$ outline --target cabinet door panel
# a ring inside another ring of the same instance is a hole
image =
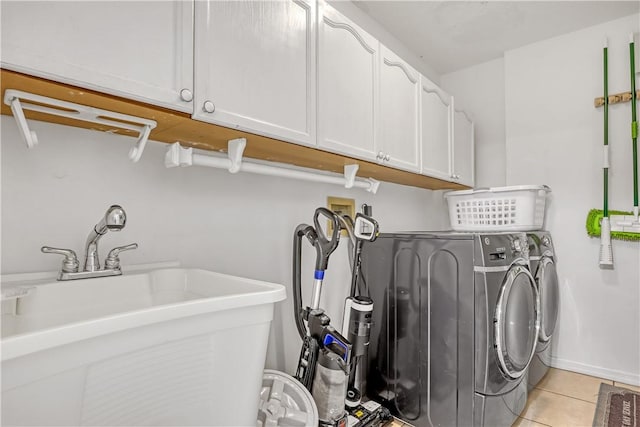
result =
[[[195,63],[196,77],[196,89],[194,118],[205,121],[255,132],[298,143],[315,144],[315,6],[309,1],[209,1],[196,1]],[[214,104],[215,110],[209,113],[202,110],[206,100]]]
[[[457,177],[456,182],[473,187],[474,183],[474,124],[464,112],[460,111],[455,111],[454,118],[453,175]]]
[[[450,165],[451,161],[451,124],[453,103],[452,97],[422,75],[421,86],[421,116],[422,170],[423,174],[449,180],[451,179]]]
[[[419,129],[419,74],[405,62],[388,49],[381,45],[380,80],[380,143],[381,151],[390,157],[387,163],[391,166],[415,172],[420,172]]]
[[[5,68],[183,111],[192,112],[192,102],[181,100],[181,89],[193,90],[193,2],[178,1],[98,1],[84,2],[78,1],[2,2],[2,63]]]
[[[337,152],[371,160],[376,158],[375,130],[378,75],[379,45],[378,41],[325,3],[321,3],[319,16],[318,89],[319,104],[318,121],[318,145]]]

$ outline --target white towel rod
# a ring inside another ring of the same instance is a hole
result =
[[[338,176],[311,172],[304,170],[258,163],[242,161],[243,152],[246,145],[246,139],[240,138],[228,141],[228,157],[213,156],[194,153],[192,148],[184,148],[177,142],[169,146],[165,158],[165,164],[166,168],[181,166],[189,166],[193,165],[225,169],[232,173],[240,171],[251,173],[334,184],[343,185],[347,188],[361,188],[375,195],[381,182],[371,178],[356,178],[356,174],[359,167],[357,164],[345,165],[344,176]]]
[[[25,117],[23,110],[28,110],[95,123],[112,127],[134,131],[138,133],[138,139],[134,147],[129,151],[129,158],[136,163],[141,157],[150,133],[157,125],[156,121],[123,114],[82,105],[12,89],[6,89],[3,102],[10,107],[16,120],[23,139],[29,148],[35,147],[39,143],[36,133],[30,129]]]

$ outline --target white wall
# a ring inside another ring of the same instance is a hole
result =
[[[553,190],[547,225],[554,238],[557,252],[561,295],[560,317],[553,363],[559,367],[640,385],[640,242],[613,241],[615,268],[612,272],[598,268],[599,239],[588,238],[585,229],[586,214],[592,208],[602,209],[602,169],[603,111],[593,107],[593,99],[602,94],[602,47],[605,36],[609,37],[609,93],[629,91],[628,33],[639,31],[640,15],[631,16],[510,51],[505,53],[506,145],[507,185],[538,183],[549,185]],[[610,141],[612,153],[610,176],[610,209],[630,210],[632,206],[632,171],[629,103],[610,106]],[[636,52],[640,40],[636,37]]]
[[[475,139],[475,187],[505,186],[506,161],[505,150],[505,125],[504,60],[501,58],[443,75],[441,79],[442,87],[449,93],[454,96],[454,103],[456,110],[462,110],[470,114],[474,121]]]
[[[287,300],[277,306],[266,366],[293,373],[301,345],[293,322],[291,277],[292,237],[295,227],[301,223],[310,223],[316,206],[326,206],[327,196],[354,198],[358,208],[363,202],[371,205],[383,231],[447,228],[448,224],[442,193],[382,182],[377,195],[326,184],[319,184],[241,173],[233,175],[221,170],[203,168],[165,169],[163,159],[167,144],[149,142],[140,163],[133,164],[126,157],[134,139],[109,134],[31,121],[32,127],[39,135],[40,145],[29,151],[20,138],[13,117],[1,116],[1,153],[2,273],[49,271],[59,270],[60,256],[42,254],[39,247],[46,245],[73,249],[81,255],[87,235],[109,205],[116,203],[124,206],[128,217],[126,228],[118,233],[108,233],[100,242],[101,261],[112,247],[133,242],[139,243],[139,249],[121,254],[124,272],[128,265],[179,259],[183,266],[196,267],[284,284],[287,291]],[[323,304],[336,324],[341,317],[341,307],[350,283],[345,241],[331,258],[326,278]],[[305,242],[303,273],[305,289],[310,289],[315,251]]]

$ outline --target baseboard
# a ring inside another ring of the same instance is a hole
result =
[[[551,357],[551,366],[555,368],[576,372],[588,375],[611,380],[631,385],[640,386],[640,374],[637,374],[595,366],[573,361]]]

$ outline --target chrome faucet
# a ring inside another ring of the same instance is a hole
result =
[[[105,214],[93,228],[87,238],[85,248],[85,258],[83,268],[84,271],[92,272],[100,269],[98,254],[98,240],[109,231],[119,231],[124,228],[126,221],[126,214],[123,208],[118,205],[111,205]]]
[[[137,243],[130,244],[112,249],[109,253],[106,260],[104,269],[100,269],[98,254],[98,243],[101,237],[109,231],[119,231],[124,228],[126,221],[126,214],[123,208],[117,205],[111,205],[105,214],[93,228],[87,238],[85,248],[85,256],[83,270],[79,272],[79,263],[76,254],[73,250],[56,248],[44,246],[40,249],[44,253],[51,253],[63,255],[65,257],[57,280],[68,280],[119,275],[122,274],[120,264],[119,253],[123,251],[135,249],[138,247]]]

